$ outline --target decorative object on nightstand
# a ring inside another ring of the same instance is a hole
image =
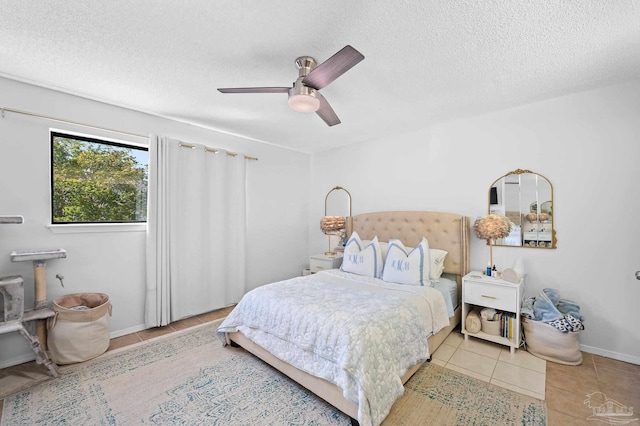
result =
[[[525,271],[523,262],[522,258],[518,258],[514,264],[513,268],[507,268],[503,271],[502,275],[502,279],[509,282],[518,284],[520,282],[521,278],[525,276]]]
[[[342,216],[328,216],[328,208],[327,204],[329,195],[334,191],[341,190],[347,193],[349,204],[349,217],[351,217],[352,213],[351,195],[347,190],[339,186],[336,186],[329,191],[325,197],[325,214],[320,223],[320,227],[323,233],[328,236],[329,242],[329,251],[325,252],[325,256],[336,256],[336,252],[331,250],[331,236],[338,236],[341,238],[341,242],[345,239],[346,222],[346,218]]]
[[[474,224],[474,232],[477,237],[486,240],[490,247],[490,261],[489,266],[493,265],[492,252],[493,243],[496,239],[503,238],[509,235],[511,228],[511,222],[506,217],[495,214],[490,214],[488,215],[477,219]]]
[[[521,342],[521,327],[520,318],[522,298],[524,294],[524,277],[516,284],[499,279],[483,276],[478,272],[472,272],[463,277],[462,288],[462,314],[461,331],[467,341],[469,335],[496,343],[502,344],[510,347],[511,353],[515,353]],[[480,316],[485,318],[481,318],[481,331],[476,331],[477,327],[473,318],[478,314],[472,313],[482,308]],[[466,320],[471,314],[472,320]]]

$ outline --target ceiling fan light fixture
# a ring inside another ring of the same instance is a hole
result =
[[[298,112],[306,113],[310,113],[314,112],[318,110],[320,106],[320,101],[318,98],[311,95],[303,94],[297,94],[289,96],[288,103],[291,109]]]
[[[251,87],[229,88],[217,88],[220,93],[287,93],[289,107],[296,112],[309,113],[315,112],[328,126],[335,126],[341,122],[331,106],[319,91],[363,60],[364,56],[350,45],[346,45],[331,57],[319,65],[313,57],[307,56],[301,56],[296,59],[295,64],[298,69],[298,77],[291,87]]]
[[[294,82],[293,87],[289,89],[289,93],[288,104],[291,109],[298,112],[307,113],[316,112],[320,107],[320,100],[316,94],[316,90],[310,87],[304,85],[301,81],[305,76],[301,76]]]

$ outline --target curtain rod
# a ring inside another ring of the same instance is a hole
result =
[[[181,142],[179,144],[180,147],[190,148],[191,149],[195,149],[197,145]],[[210,148],[205,146],[203,151],[207,152],[218,153],[219,151],[220,150],[214,148]],[[245,155],[243,155],[246,160],[250,160],[257,161],[258,159],[259,158],[251,156]],[[239,155],[239,154],[234,152],[228,151],[225,152],[229,156],[235,157]]]
[[[14,109],[12,108],[0,107],[0,111],[2,112],[2,118],[4,118],[5,111],[44,119],[48,120],[80,126],[90,128],[107,131],[111,132],[145,139],[149,139],[149,136],[128,132],[118,130],[105,127],[97,126],[79,122],[73,121],[45,115]]]
[[[30,112],[6,107],[0,107],[1,115],[3,119],[5,116],[5,112],[8,112],[25,115],[48,120],[90,128],[100,130],[136,137],[149,140],[149,136],[103,127],[59,118]],[[244,159],[257,161],[259,158],[251,156],[244,155]],[[236,156],[239,154],[228,151],[227,155]],[[180,144],[189,147],[195,147],[187,144]]]

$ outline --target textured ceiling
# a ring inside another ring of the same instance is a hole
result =
[[[640,0],[567,0],[563,1],[495,0],[472,1],[446,0],[363,1],[313,0],[161,1],[140,0],[120,1],[85,0],[81,2],[0,0],[0,76],[27,82],[305,152],[316,152],[367,140],[388,137],[442,121],[520,105],[539,100],[640,78]],[[220,94],[217,87],[290,86],[297,76],[294,59],[307,54],[322,62],[348,43],[363,53],[366,59],[321,91],[343,122],[330,128],[316,115],[290,111],[285,94]]]

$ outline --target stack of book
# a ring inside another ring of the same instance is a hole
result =
[[[494,317],[494,321],[500,321],[500,335],[505,338],[512,339],[514,335],[515,331],[514,327],[515,321],[515,313],[509,312],[498,311]]]

